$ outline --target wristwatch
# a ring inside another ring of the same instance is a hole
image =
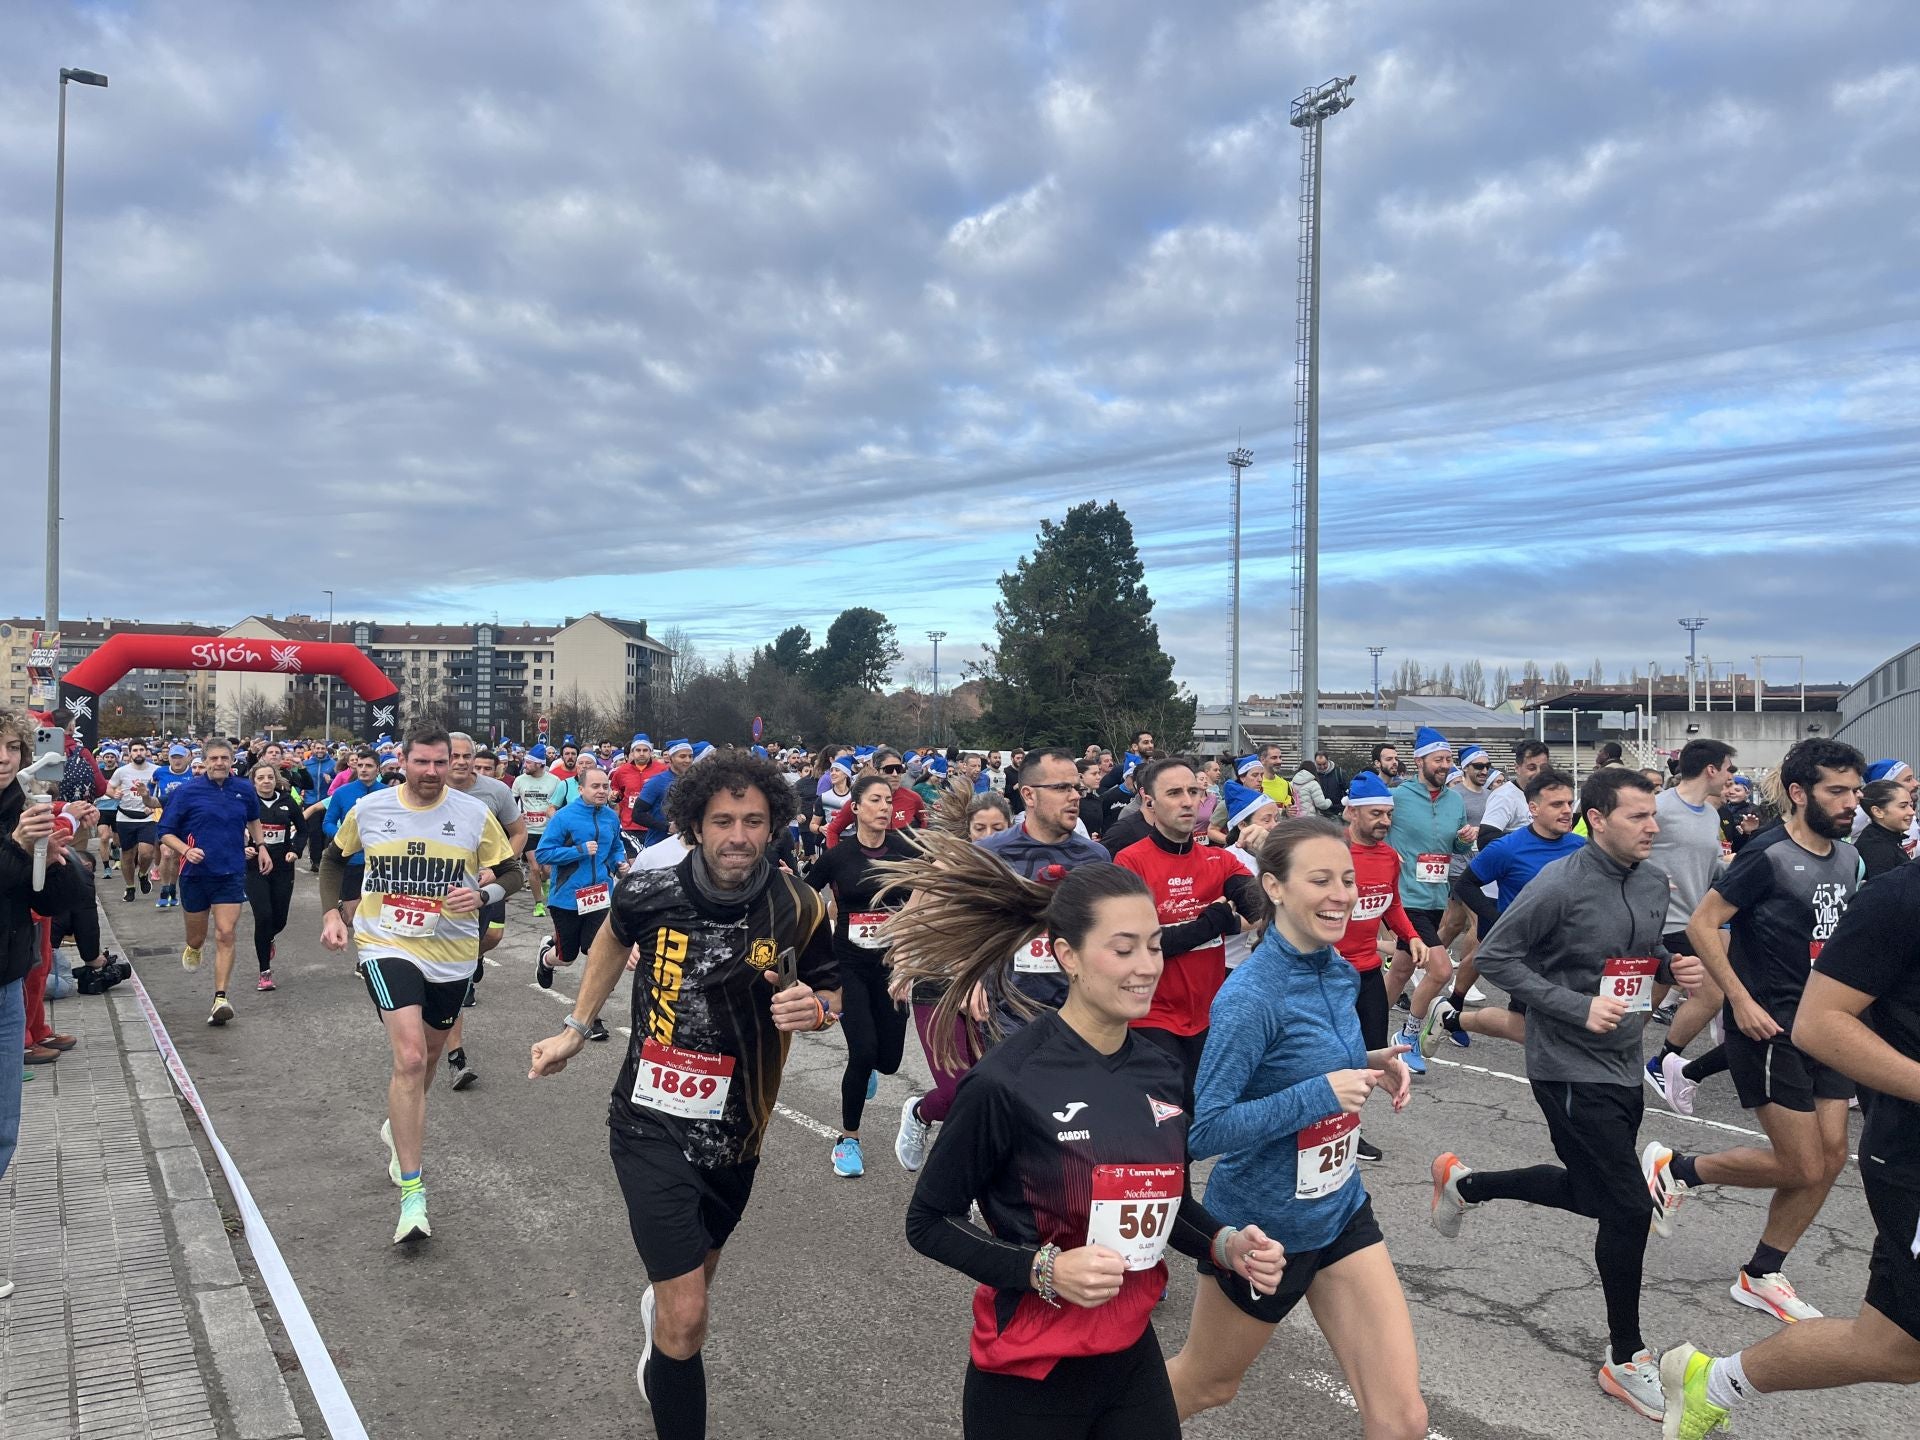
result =
[[[563,1018],[563,1026],[577,1034],[584,1040],[590,1038],[591,1030],[590,1024],[579,1020],[570,1013]]]

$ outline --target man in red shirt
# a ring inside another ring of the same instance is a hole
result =
[[[634,735],[625,760],[614,767],[609,776],[621,828],[627,834],[639,837],[646,829],[634,815],[633,806],[646,782],[668,768],[665,762],[655,758],[650,738],[646,733]]]
[[[1346,931],[1336,947],[1359,974],[1361,984],[1356,1004],[1364,1041],[1371,1049],[1385,1047],[1389,1042],[1391,1016],[1378,944],[1382,924],[1409,949],[1417,962],[1423,958],[1425,947],[1405,909],[1399,893],[1400,855],[1385,841],[1393,820],[1394,795],[1375,773],[1362,771],[1351,784],[1346,800],[1346,823],[1358,897]],[[1383,1153],[1362,1136],[1357,1147],[1360,1159],[1378,1162]]]
[[[1183,1066],[1185,1105],[1191,1114],[1194,1083],[1209,1024],[1211,1004],[1226,978],[1224,937],[1239,932],[1242,919],[1258,923],[1268,911],[1257,880],[1225,851],[1194,842],[1194,825],[1205,787],[1188,760],[1170,756],[1142,764],[1134,775],[1149,833],[1115,855],[1115,862],[1146,881],[1161,922],[1165,966],[1148,1015],[1132,1023],[1136,1033],[1172,1052]]]
[[[905,783],[905,764],[901,755],[892,749],[883,747],[874,752],[869,761],[874,770],[881,774],[892,791],[893,805],[889,829],[902,830],[921,824],[925,813],[925,803],[917,792]],[[836,845],[842,833],[851,823],[854,807],[848,804],[834,814],[825,831],[825,845],[830,848]]]

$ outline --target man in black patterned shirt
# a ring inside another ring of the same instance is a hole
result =
[[[556,1074],[579,1050],[636,945],[631,1042],[609,1106],[610,1149],[636,1243],[651,1282],[640,1304],[646,1335],[637,1377],[661,1440],[698,1440],[706,1435],[706,1384],[701,1352],[708,1330],[708,1295],[721,1249],[744,1213],[793,1032],[826,1028],[839,1019],[838,977],[822,898],[766,858],[771,840],[785,829],[796,808],[792,790],[769,761],[740,751],[710,757],[678,780],[668,796],[669,819],[693,847],[676,868],[628,874],[614,892],[610,915],[591,949],[576,1004],[561,1033],[532,1047],[532,1076]]]

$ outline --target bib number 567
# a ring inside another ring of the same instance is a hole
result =
[[[1118,1232],[1123,1239],[1153,1239],[1165,1229],[1169,1221],[1174,1201],[1162,1201],[1144,1204],[1126,1203],[1121,1205],[1117,1218]]]

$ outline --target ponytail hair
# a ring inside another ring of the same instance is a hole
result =
[[[874,868],[887,879],[878,901],[910,891],[910,899],[885,926],[893,942],[888,958],[895,975],[914,983],[928,982],[945,986],[933,1015],[934,1060],[945,1067],[960,1064],[954,1022],[965,1019],[979,1053],[1005,1034],[996,1013],[982,1025],[966,1015],[966,1000],[976,984],[1022,1019],[1033,1019],[1044,1008],[1007,982],[1014,956],[1040,935],[1079,947],[1092,929],[1099,903],[1110,898],[1150,895],[1143,879],[1111,862],[1094,863],[1065,872],[1056,885],[1020,877],[990,852],[939,829],[929,829],[916,837],[923,853],[915,859],[882,862]]]

